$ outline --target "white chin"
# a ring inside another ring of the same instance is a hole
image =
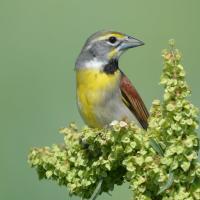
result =
[[[106,63],[106,62],[101,61],[96,58],[93,59],[89,61],[87,61],[84,63],[84,67],[86,68],[93,69],[102,69],[103,67]]]

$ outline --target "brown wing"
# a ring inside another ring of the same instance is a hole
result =
[[[120,83],[120,87],[124,102],[131,111],[135,116],[141,125],[144,129],[147,129],[148,125],[148,120],[149,114],[142,100],[137,91],[130,81],[126,76],[126,75],[122,73],[121,81]]]

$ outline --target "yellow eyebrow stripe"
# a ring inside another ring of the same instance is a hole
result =
[[[99,40],[103,40],[107,39],[112,36],[117,38],[121,39],[125,37],[123,34],[117,33],[111,33],[107,34],[96,39]]]
[[[110,35],[118,38],[124,38],[125,36],[123,34],[117,33],[113,33]]]

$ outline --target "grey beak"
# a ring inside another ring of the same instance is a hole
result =
[[[144,45],[144,42],[133,37],[129,36],[127,36],[127,38],[121,43],[123,44],[121,44],[119,49],[121,50],[125,50],[131,48],[133,48]]]

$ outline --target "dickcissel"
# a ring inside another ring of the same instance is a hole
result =
[[[119,121],[124,120],[129,122],[133,121],[145,129],[147,129],[147,121],[149,114],[142,100],[137,91],[125,74],[123,73],[119,67],[118,62],[120,55],[128,49],[144,45],[143,42],[135,38],[119,32],[111,31],[99,31],[90,36],[83,47],[77,59],[75,68],[76,72],[77,100],[79,111],[83,119],[88,126],[93,127],[101,128],[109,124],[114,120],[118,120]]]

